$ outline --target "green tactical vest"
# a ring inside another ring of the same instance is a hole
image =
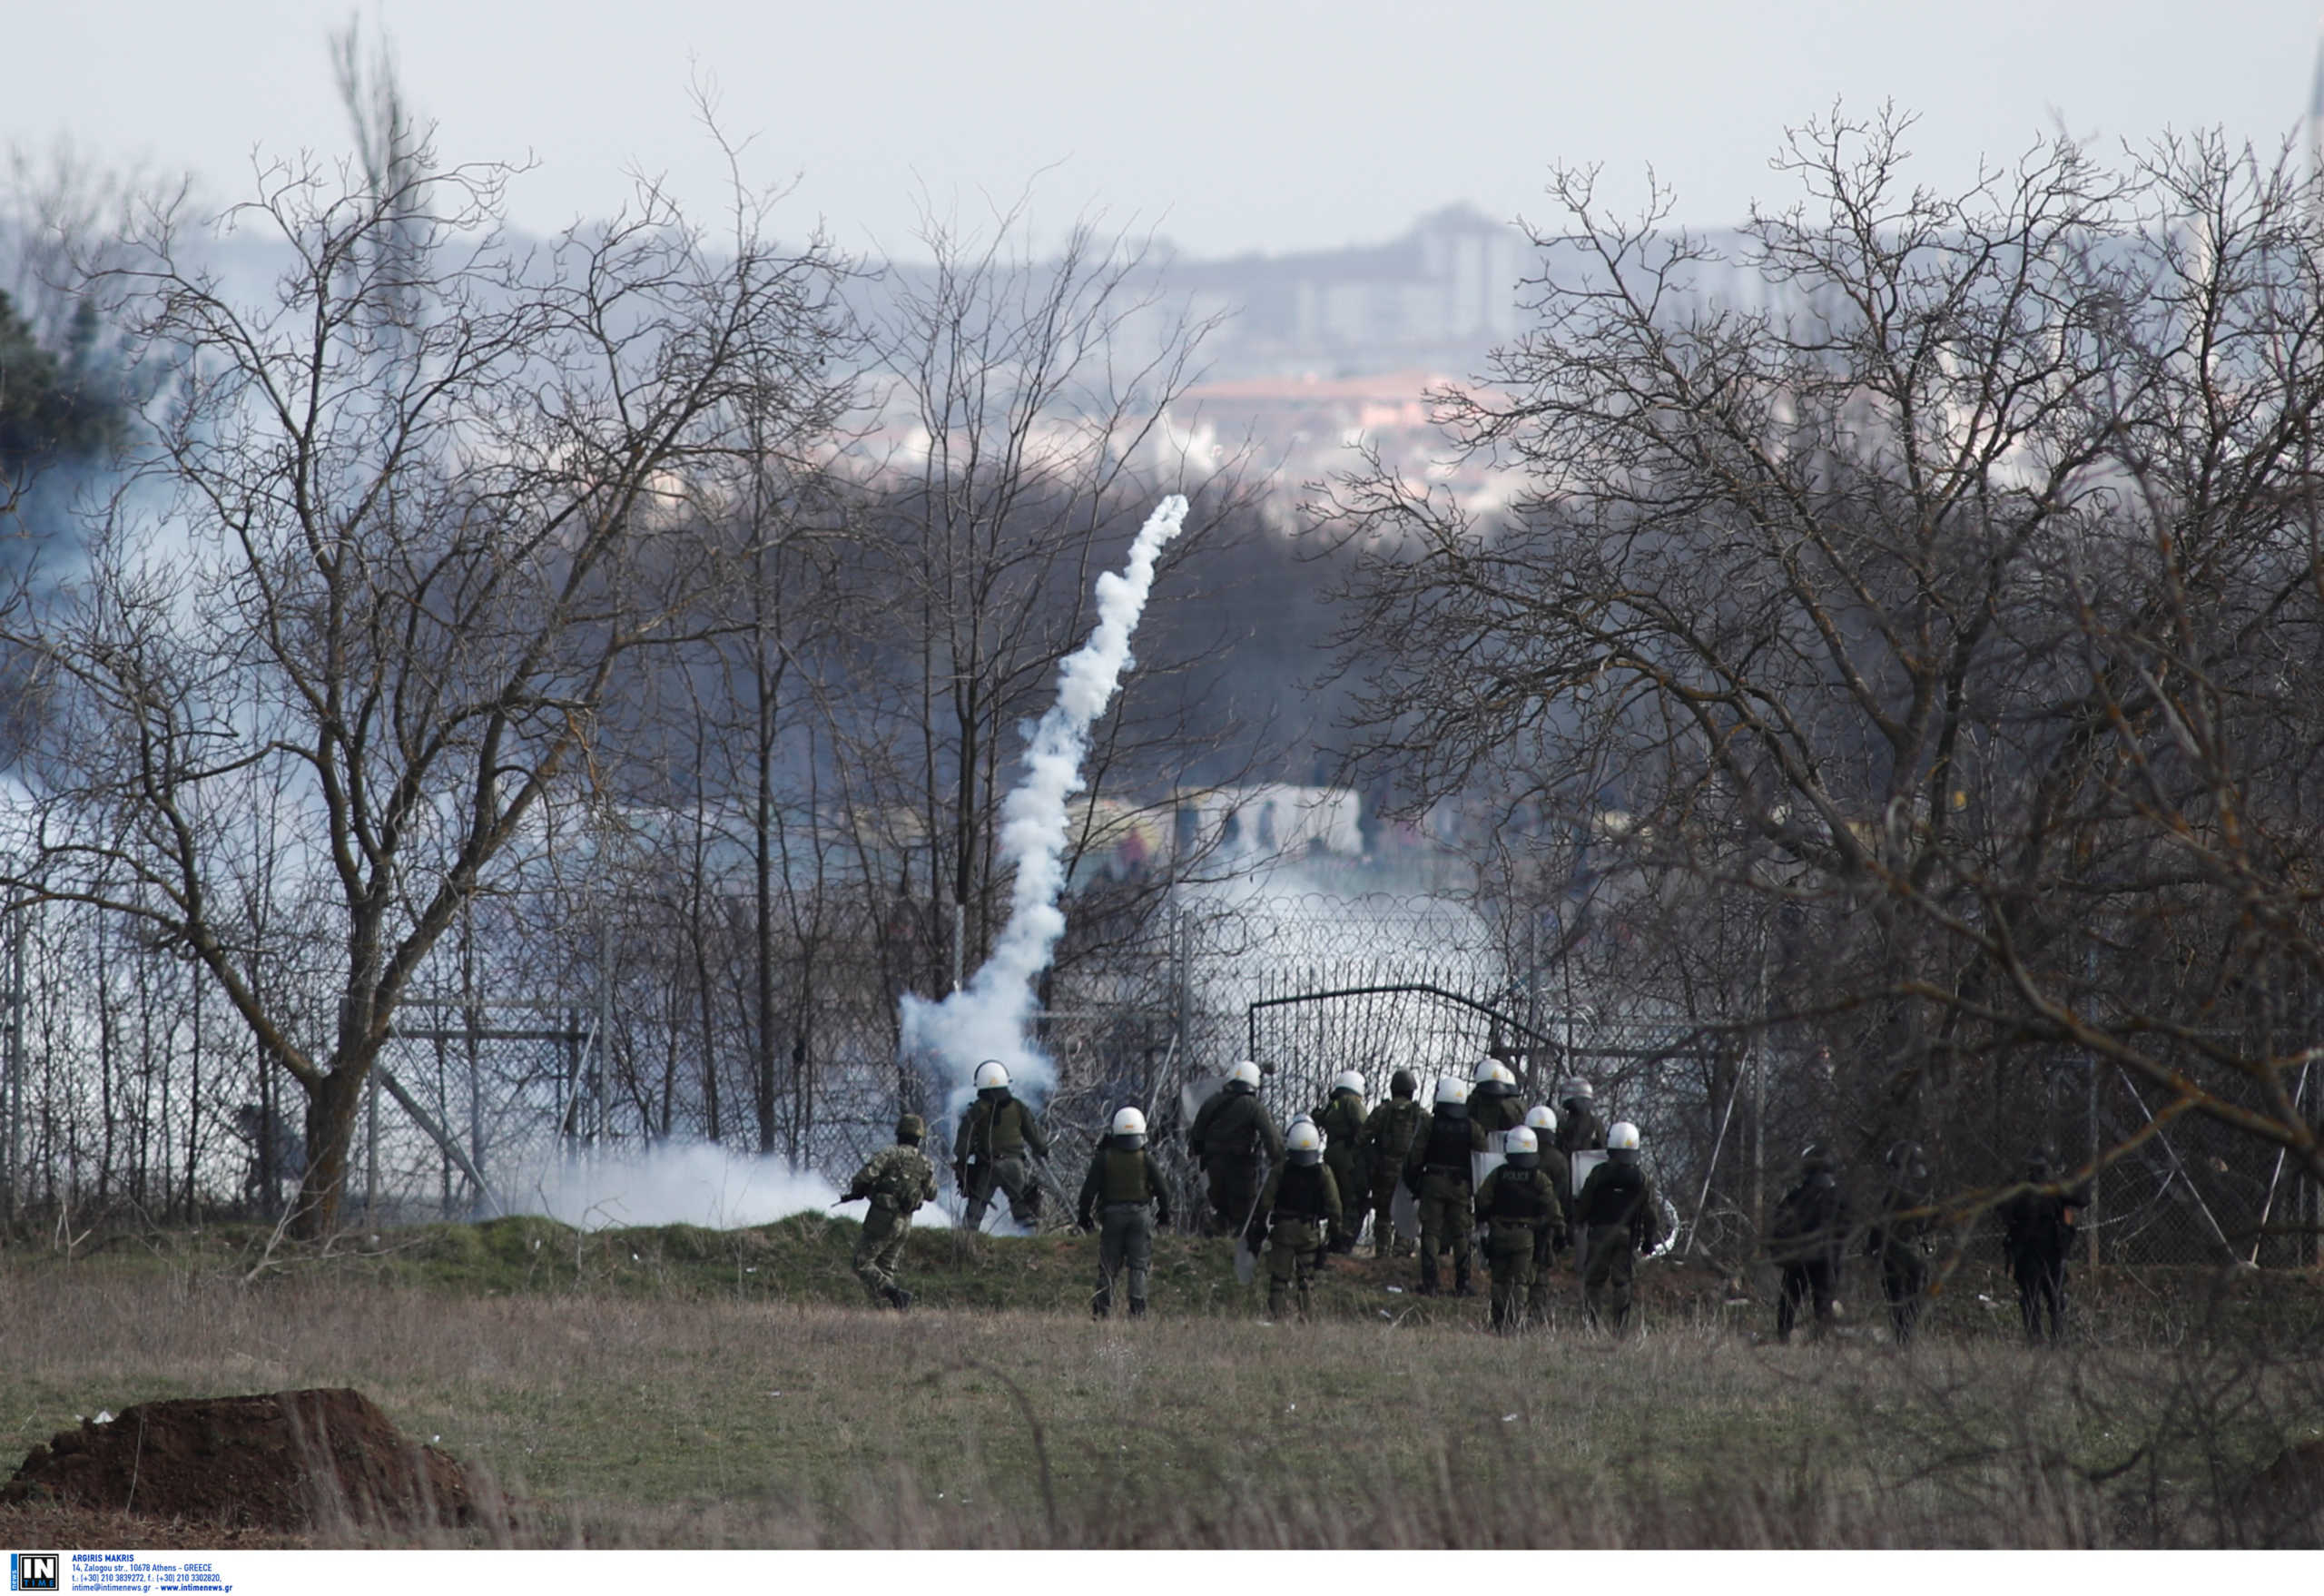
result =
[[[1381,1126],[1374,1140],[1380,1155],[1389,1166],[1401,1167],[1409,1152],[1421,1119],[1423,1108],[1416,1098],[1393,1098],[1374,1108],[1373,1117]]]
[[[873,1183],[873,1195],[901,1214],[910,1215],[920,1206],[924,1187],[923,1172],[927,1167],[924,1159],[915,1149],[898,1147],[889,1149]]]
[[[1099,1196],[1105,1204],[1148,1202],[1154,1196],[1147,1177],[1147,1156],[1143,1149],[1134,1152],[1110,1148],[1100,1153]]]

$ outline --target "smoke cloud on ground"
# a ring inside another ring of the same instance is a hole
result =
[[[1029,1021],[1036,1004],[1034,980],[1048,965],[1066,923],[1057,901],[1064,887],[1068,798],[1084,785],[1080,769],[1091,727],[1103,714],[1131,660],[1129,641],[1148,597],[1157,557],[1183,527],[1189,501],[1174,494],[1159,503],[1137,535],[1124,570],[1101,574],[1094,586],[1099,618],[1087,643],[1060,665],[1059,697],[1037,726],[1024,758],[1025,776],[1003,803],[1000,851],[1015,868],[1010,916],[986,961],[962,988],[937,1003],[908,994],[901,1004],[902,1049],[949,1090],[949,1108],[957,1113],[973,1097],[973,1070],[983,1060],[997,1059],[1008,1068],[1019,1096],[1042,1097],[1054,1082],[1054,1066],[1029,1039]]]
[[[798,1170],[780,1159],[740,1154],[713,1144],[663,1145],[641,1155],[577,1158],[533,1168],[507,1183],[501,1194],[507,1211],[541,1215],[586,1230],[686,1223],[720,1230],[763,1225],[804,1211],[831,1212],[840,1189],[812,1171]],[[930,1204],[914,1216],[915,1227],[942,1227],[949,1222],[940,1209]],[[859,1203],[836,1211],[862,1218],[865,1208]]]

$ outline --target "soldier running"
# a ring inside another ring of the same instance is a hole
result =
[[[910,1307],[912,1296],[898,1284],[897,1275],[913,1212],[923,1203],[934,1200],[937,1189],[934,1169],[919,1149],[926,1128],[919,1115],[906,1114],[896,1124],[896,1144],[875,1153],[855,1175],[841,1204],[868,1199],[871,1205],[852,1259],[852,1268],[877,1306],[884,1304],[902,1312]]]

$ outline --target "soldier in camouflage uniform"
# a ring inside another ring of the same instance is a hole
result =
[[[1146,1120],[1142,1111],[1127,1106],[1113,1116],[1109,1136],[1101,1142],[1079,1191],[1078,1219],[1084,1233],[1092,1228],[1097,1208],[1102,1204],[1098,1287],[1091,1301],[1093,1316],[1104,1319],[1110,1312],[1114,1276],[1127,1267],[1129,1315],[1142,1317],[1147,1310],[1147,1288],[1154,1228],[1169,1223],[1169,1197],[1163,1173],[1145,1144]]]
[[[1327,1226],[1342,1215],[1343,1206],[1332,1171],[1323,1164],[1322,1135],[1312,1120],[1296,1122],[1286,1138],[1286,1159],[1271,1171],[1246,1236],[1252,1251],[1266,1245],[1269,1276],[1268,1314],[1279,1317],[1295,1284],[1299,1314],[1304,1319],[1309,1312],[1311,1283],[1327,1245]]]
[[[1536,1259],[1555,1250],[1554,1234],[1564,1230],[1563,1208],[1554,1180],[1543,1167],[1535,1131],[1521,1126],[1508,1132],[1504,1163],[1488,1172],[1476,1193],[1476,1216],[1487,1227],[1486,1254],[1492,1279],[1491,1315],[1493,1330],[1511,1334],[1521,1328]]]
[[[1482,1149],[1482,1138],[1467,1117],[1468,1084],[1453,1076],[1439,1079],[1430,1122],[1414,1139],[1403,1169],[1403,1180],[1417,1200],[1421,1232],[1419,1296],[1437,1296],[1439,1251],[1450,1252],[1455,1269],[1454,1292],[1466,1297],[1476,1295],[1471,1278],[1473,1173],[1472,1154]]]
[[[1008,1069],[997,1060],[987,1060],[975,1072],[976,1098],[962,1118],[956,1135],[954,1169],[957,1186],[969,1201],[964,1224],[972,1232],[980,1229],[996,1187],[1006,1194],[1012,1221],[1029,1229],[1038,1219],[1042,1193],[1029,1158],[1046,1158],[1049,1145],[1030,1108],[1011,1095]]]
[[[1572,1235],[1572,1190],[1570,1163],[1554,1143],[1559,1122],[1553,1110],[1544,1104],[1529,1108],[1523,1124],[1535,1134],[1540,1168],[1549,1177],[1556,1191],[1560,1212],[1559,1222],[1538,1232],[1531,1279],[1527,1293],[1527,1314],[1531,1323],[1546,1323],[1550,1285],[1554,1269],[1556,1253],[1569,1245]]]
[[[1392,1249],[1409,1252],[1409,1246],[1395,1236],[1393,1217],[1393,1199],[1407,1158],[1425,1116],[1415,1098],[1417,1081],[1409,1070],[1398,1069],[1391,1080],[1391,1098],[1374,1108],[1364,1123],[1359,1142],[1359,1162],[1369,1177],[1375,1260],[1390,1257]]]
[[[1639,1160],[1637,1128],[1623,1121],[1610,1128],[1607,1159],[1592,1171],[1573,1206],[1574,1224],[1586,1237],[1585,1303],[1591,1324],[1600,1325],[1608,1317],[1618,1333],[1625,1329],[1631,1305],[1634,1265],[1638,1252],[1659,1246],[1669,1232],[1659,1198]]]
[[[1256,1094],[1261,1075],[1256,1063],[1246,1060],[1236,1065],[1226,1083],[1204,1103],[1188,1130],[1187,1149],[1206,1170],[1213,1234],[1233,1236],[1242,1231],[1256,1210],[1264,1163],[1279,1167],[1284,1158],[1284,1135]]]
[[[918,1148],[926,1129],[919,1115],[902,1115],[896,1128],[897,1143],[874,1154],[855,1175],[841,1203],[869,1199],[871,1205],[852,1263],[876,1306],[883,1303],[901,1311],[909,1308],[912,1297],[898,1285],[896,1277],[913,1212],[921,1204],[933,1200],[937,1191],[934,1169]]]
[[[1343,1202],[1343,1214],[1334,1220],[1329,1250],[1343,1255],[1353,1254],[1364,1225],[1364,1211],[1360,1195],[1364,1188],[1359,1174],[1359,1155],[1366,1118],[1364,1101],[1364,1081],[1362,1073],[1352,1070],[1339,1074],[1325,1105],[1313,1118],[1325,1138],[1323,1163],[1332,1173]]]

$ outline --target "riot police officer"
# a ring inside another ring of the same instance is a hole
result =
[[[1473,1177],[1472,1154],[1482,1149],[1482,1140],[1467,1115],[1468,1083],[1450,1075],[1438,1080],[1430,1122],[1414,1140],[1403,1169],[1404,1183],[1417,1199],[1421,1229],[1419,1295],[1431,1297],[1439,1292],[1437,1259],[1441,1251],[1450,1252],[1455,1270],[1454,1291],[1464,1297],[1476,1295],[1471,1277]]]

